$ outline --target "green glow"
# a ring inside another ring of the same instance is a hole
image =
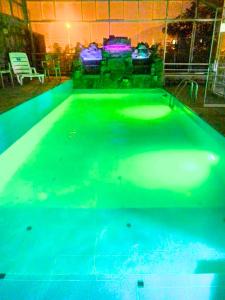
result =
[[[63,113],[64,113],[73,97],[69,97],[68,99],[61,104],[33,127],[23,136],[18,140],[1,155],[0,156],[0,192],[2,191],[7,183],[15,173],[22,164],[26,161],[28,157],[57,120],[58,120]]]
[[[120,113],[125,116],[136,119],[147,120],[157,119],[160,118],[164,117],[170,113],[171,112],[171,108],[167,105],[160,104],[158,105],[146,105],[130,107],[120,110]]]
[[[128,158],[120,163],[119,168],[120,175],[127,180],[139,186],[141,186],[147,189],[167,189],[181,192],[199,185],[210,175],[211,168],[218,162],[218,157],[212,153],[206,151],[184,150],[166,150],[168,151],[149,152],[136,155]]]
[[[85,94],[76,94],[75,100],[76,99],[90,99],[95,100],[110,99],[120,99],[125,98],[130,96],[130,94],[116,93],[115,94],[113,93],[105,94],[107,93],[96,93],[94,94],[89,93]]]

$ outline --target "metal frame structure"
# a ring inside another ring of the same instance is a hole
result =
[[[189,54],[187,61],[191,64],[193,63],[194,49],[196,34],[196,24],[203,22],[209,22],[214,23],[214,27],[217,22],[221,22],[222,18],[222,15],[218,17],[218,11],[223,9],[222,7],[218,7],[209,1],[201,0],[195,0],[196,6],[195,15],[191,18],[184,19],[182,18],[170,18],[169,14],[169,3],[175,2],[179,3],[183,3],[188,1],[180,0],[175,1],[169,0],[163,0],[159,1],[151,0],[146,1],[154,4],[158,2],[165,3],[165,18],[143,19],[139,17],[140,13],[139,11],[141,2],[146,2],[145,0],[137,0],[138,8],[138,19],[128,19],[122,18],[116,19],[112,19],[111,14],[111,0],[101,0],[108,3],[108,19],[98,19],[89,21],[87,20],[84,21],[83,14],[83,3],[89,1],[94,2],[96,7],[97,0],[80,0],[81,8],[82,20],[70,21],[70,23],[82,23],[84,22],[88,24],[95,23],[102,23],[100,22],[108,23],[108,33],[111,34],[111,28],[113,23],[121,22],[122,23],[135,23],[139,26],[138,24],[142,23],[146,23],[151,24],[158,22],[164,24],[164,40],[162,44],[163,48],[163,56],[165,62],[167,48],[167,44],[168,34],[167,30],[168,28],[168,24],[180,22],[192,22],[193,26],[191,38],[191,42]],[[212,8],[215,12],[215,18],[203,17],[198,17],[198,5],[204,4]],[[53,7],[53,12],[54,18],[49,20],[45,19],[41,20],[40,19],[36,20],[30,20],[31,24],[40,23],[58,22],[63,21],[56,18],[56,4],[58,0],[49,1],[54,4]],[[211,48],[210,55],[208,63],[210,64],[211,56],[213,48],[213,44],[214,40],[212,38],[212,43]],[[123,5],[123,12],[124,10],[124,0],[113,0],[118,1],[118,5]],[[36,0],[27,0],[28,3],[37,2]],[[66,2],[71,2],[71,0],[67,0]],[[42,1],[38,1],[40,3]]]
[[[206,80],[206,85],[204,97],[204,102],[207,106],[207,92],[210,85],[209,83],[214,73],[211,72],[215,57],[215,47],[218,47],[216,56],[218,59],[220,47],[216,43],[220,44],[221,33],[217,38],[218,27],[219,28],[224,19],[224,2],[223,0],[210,1],[208,0],[192,0],[196,2],[196,7],[195,12],[192,18],[172,18],[170,14],[170,3],[179,3],[183,6],[183,3],[192,2],[191,0],[136,0],[138,12],[138,19],[128,19],[124,17],[124,5],[125,1],[133,1],[131,0],[78,0],[81,5],[81,20],[77,20],[75,21],[71,20],[70,23],[88,23],[90,27],[92,23],[102,23],[100,22],[108,23],[108,33],[111,34],[111,29],[113,24],[119,22],[126,24],[131,23],[137,24],[138,28],[141,23],[153,24],[157,22],[160,22],[164,28],[164,35],[162,44],[163,52],[165,74],[166,78],[191,78],[198,79],[198,78]],[[189,52],[185,59],[185,62],[181,61],[176,63],[166,61],[166,57],[168,46],[168,25],[172,23],[176,23],[178,22],[191,22],[193,25],[190,40],[190,47]],[[194,58],[195,53],[194,53],[196,37],[197,24],[201,23],[209,23],[213,24],[213,30],[208,61],[203,62],[197,62]],[[32,30],[32,24],[40,23],[44,24],[62,21],[61,19],[57,19],[56,6],[57,2],[64,3],[72,2],[77,0],[64,0],[66,1],[54,0],[48,1],[48,3],[53,3],[53,19],[48,19],[44,18],[35,20],[28,17],[26,3],[30,3],[35,2],[42,3],[42,1],[32,0],[9,0],[12,14],[12,4],[15,3],[22,5],[25,17],[24,21],[27,23],[31,33],[31,38],[33,53],[35,53]],[[84,18],[83,11],[84,9],[83,4],[88,1],[94,3],[95,7],[96,7],[98,1],[107,3],[108,11],[108,18],[102,19],[94,19],[89,21]],[[140,8],[141,2],[151,2],[153,6],[156,3],[163,3],[165,11],[162,15],[156,15],[150,19],[146,19],[140,18]],[[117,19],[112,19],[111,4],[112,1],[116,2],[123,7],[123,18]],[[215,11],[214,17],[204,16],[199,15],[198,9],[199,5],[205,5]],[[88,39],[92,39],[91,35]]]
[[[9,13],[10,15],[23,21],[27,20],[26,19],[27,10],[26,7],[26,0],[8,0],[9,6]],[[20,9],[21,15],[18,12],[18,8]],[[1,4],[0,2],[0,6],[4,4],[3,3]],[[17,13],[14,12],[17,11]],[[1,13],[1,8],[0,11]],[[14,7],[15,5],[15,9]]]
[[[214,61],[209,61],[212,63],[211,64],[208,69],[205,88],[204,99],[204,106],[207,107],[225,107],[225,67],[224,63],[221,63],[222,34],[225,34],[220,31],[222,30],[219,30],[219,35],[217,41],[217,46],[216,55]],[[213,94],[212,93],[215,95],[215,99],[218,96],[223,98],[224,99],[223,103],[208,103],[209,94]],[[222,19],[220,20],[219,27],[220,27],[222,23],[225,23],[225,1],[223,5]],[[217,88],[216,90],[217,83],[219,84],[219,89],[223,90],[221,91],[223,92],[218,92]],[[212,39],[213,41],[215,34],[215,30],[216,24],[214,24],[213,38]],[[211,57],[209,58],[212,58],[212,50],[211,53]]]

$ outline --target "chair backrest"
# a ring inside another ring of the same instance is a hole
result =
[[[32,70],[26,53],[22,52],[10,52],[9,55],[11,65],[14,73],[17,74],[28,74],[32,73]]]

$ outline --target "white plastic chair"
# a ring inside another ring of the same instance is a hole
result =
[[[4,68],[0,66],[0,73],[1,83],[3,88],[5,87],[4,83],[4,79],[3,77],[4,75],[8,75],[10,78],[12,86],[14,87],[14,84],[12,72],[11,67],[9,62],[8,64],[8,68],[5,68],[4,66]]]
[[[16,75],[18,81],[20,85],[23,85],[23,79],[28,77],[31,81],[34,78],[38,78],[41,83],[43,84],[44,82],[44,74],[38,73],[34,67],[31,67],[26,53],[22,52],[10,52],[9,55],[11,66],[15,75]]]

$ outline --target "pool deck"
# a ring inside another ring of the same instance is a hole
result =
[[[62,77],[61,82],[60,80],[53,77],[52,76],[50,80],[45,80],[44,84],[39,84],[41,83],[37,80],[29,81],[24,81],[24,86],[19,86],[16,82],[14,88],[8,84],[4,89],[0,87],[0,113],[4,112],[26,101],[47,91],[48,90],[53,88],[68,79],[68,77]]]
[[[225,108],[223,107],[218,108],[206,107],[203,106],[204,96],[204,88],[200,84],[199,89],[198,98],[195,102],[191,102],[186,90],[185,90],[180,94],[179,99],[181,101],[186,105],[192,109],[194,111],[203,119],[218,131],[225,136]],[[166,89],[170,92],[174,94],[174,92],[176,88],[176,86],[171,86],[173,87],[166,87]]]
[[[15,88],[8,86],[4,89],[0,88],[0,113],[8,110],[16,106],[21,103],[26,101],[56,86],[69,78],[63,77],[61,82],[53,77],[48,81],[46,80],[42,86],[36,79],[31,82],[26,82],[22,87],[16,84]],[[209,108],[203,107],[203,90],[200,85],[199,94],[199,98],[195,103],[191,103],[185,96],[185,91],[181,95],[180,100],[188,106],[190,107],[202,118],[218,131],[225,136],[225,108]],[[174,92],[174,87],[168,89],[168,91]]]

